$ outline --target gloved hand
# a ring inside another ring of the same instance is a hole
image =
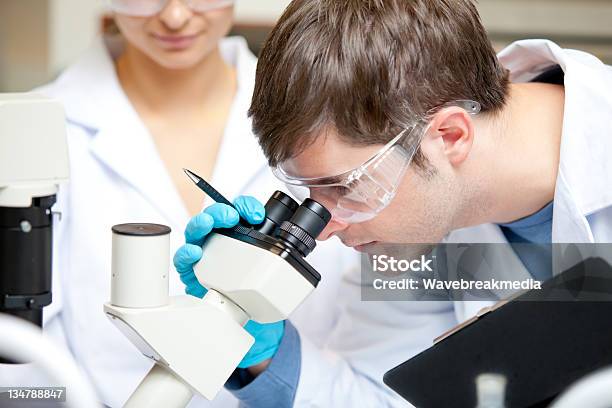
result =
[[[208,290],[199,283],[192,268],[202,257],[203,252],[201,247],[207,235],[215,228],[230,228],[238,224],[240,215],[253,225],[261,223],[265,216],[265,208],[259,201],[252,197],[246,196],[240,196],[233,203],[237,210],[225,204],[216,203],[208,207],[201,213],[191,218],[186,228],[185,233],[186,244],[179,248],[173,258],[174,264],[182,282],[186,285],[185,292],[190,295],[202,298]],[[276,353],[284,332],[284,321],[274,323],[260,324],[254,321],[249,321],[244,328],[256,339],[254,344],[238,366],[242,368],[247,368],[258,364],[270,358]]]

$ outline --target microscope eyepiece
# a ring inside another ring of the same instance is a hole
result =
[[[297,249],[300,254],[305,257],[316,247],[316,238],[331,219],[331,214],[326,208],[317,202],[311,199],[307,199],[300,205],[292,198],[286,194],[280,191],[276,191],[265,204],[266,218],[263,223],[256,227],[258,232],[276,238],[286,245],[291,247]]]
[[[276,191],[270,198],[265,205],[266,218],[262,224],[257,227],[258,231],[266,235],[274,236],[277,230],[282,224],[284,222],[290,219],[298,208],[299,204],[288,195],[280,191]]]
[[[278,191],[276,191],[268,201],[265,206],[266,213],[266,217],[279,226],[285,221],[290,219],[299,207],[298,203],[285,193]]]
[[[315,238],[320,234],[331,219],[331,214],[327,209],[317,202],[309,198],[307,198],[295,212],[290,221],[294,224],[298,225],[310,235]]]
[[[295,200],[288,195],[282,192],[277,190],[270,198],[266,205],[268,205],[272,202],[278,202],[286,207],[290,210],[292,215],[298,208],[299,204]]]
[[[331,213],[323,206],[317,202],[308,198],[300,205],[289,221],[284,221],[281,225],[278,237],[296,247],[303,256],[307,256],[316,246],[316,238],[320,234],[331,219]]]

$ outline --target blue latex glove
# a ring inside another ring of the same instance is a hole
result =
[[[252,197],[246,196],[240,196],[233,203],[237,210],[225,204],[216,203],[208,207],[201,213],[193,217],[189,222],[185,231],[186,244],[179,248],[174,256],[174,264],[182,282],[186,285],[185,292],[190,295],[202,298],[208,290],[199,283],[192,268],[202,258],[203,252],[201,247],[207,235],[215,228],[229,228],[237,225],[241,216],[253,225],[261,223],[265,217],[265,208],[259,201]],[[238,366],[242,368],[246,368],[260,363],[274,356],[278,348],[284,333],[284,322],[280,322],[265,324],[260,324],[254,321],[249,321],[244,328],[256,339],[254,344]]]

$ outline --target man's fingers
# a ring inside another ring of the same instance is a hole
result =
[[[265,215],[265,208],[263,204],[253,197],[249,196],[239,196],[233,203],[236,208],[242,217],[250,223],[255,225],[259,224],[264,221]]]
[[[213,228],[229,228],[235,226],[239,220],[239,214],[235,209],[227,205],[219,203],[215,203],[207,208],[201,213],[191,218],[185,230],[185,238],[187,243],[197,245],[202,245],[204,238],[211,232]]]
[[[239,220],[239,215],[237,211],[233,208],[225,204],[220,203],[216,203],[204,209],[204,214],[207,214],[212,217],[214,223],[213,228],[230,228],[238,224]]]
[[[196,245],[189,244],[185,244],[178,249],[174,256],[173,261],[175,267],[177,271],[181,276],[190,272],[193,274],[193,265],[199,261],[202,257],[203,252],[202,248]]]
[[[214,221],[213,217],[209,214],[203,212],[191,218],[185,230],[185,238],[187,243],[190,244],[201,245],[204,237],[210,233],[214,226]]]

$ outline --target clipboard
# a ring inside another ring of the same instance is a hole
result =
[[[477,406],[475,378],[482,373],[501,373],[507,378],[506,407],[545,407],[559,394],[572,383],[591,372],[612,364],[612,267],[602,258],[589,258],[544,283],[541,290],[528,291],[513,299],[484,310],[475,317],[439,337],[433,346],[385,373],[383,382],[416,407],[433,408],[473,408]],[[599,294],[593,302],[593,291],[583,290],[595,288]]]

